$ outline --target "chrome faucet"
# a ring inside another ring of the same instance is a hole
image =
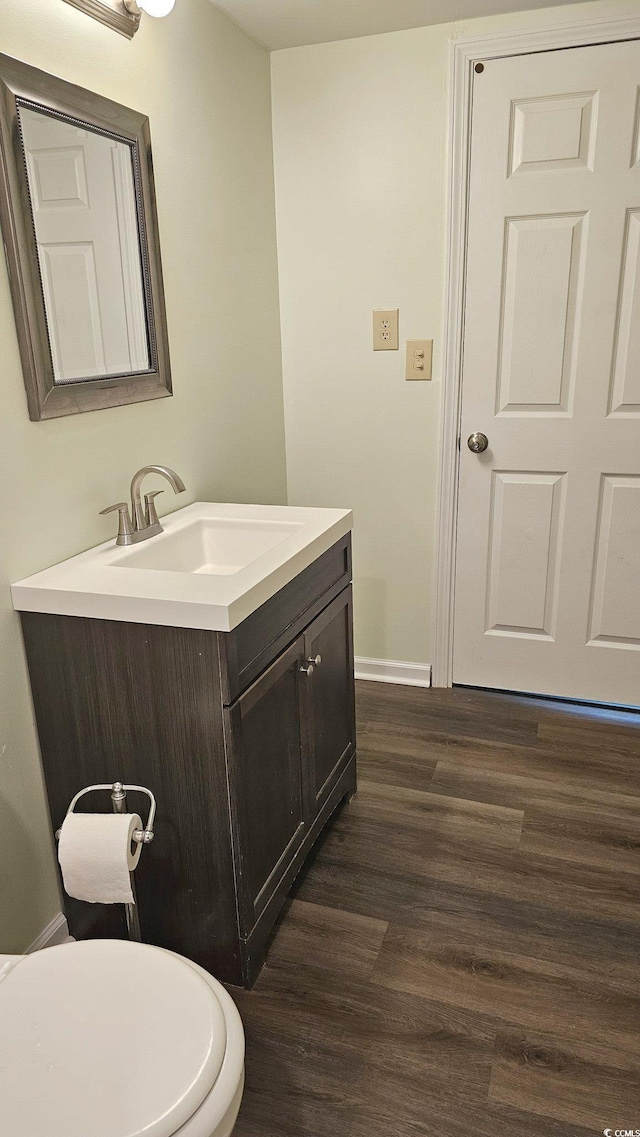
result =
[[[120,546],[138,543],[164,531],[156,512],[155,499],[163,490],[157,490],[144,494],[144,506],[141,499],[141,486],[146,475],[152,473],[160,474],[167,479],[176,494],[185,491],[185,486],[180,477],[168,467],[159,465],[150,465],[142,468],[134,475],[131,484],[131,514],[127,502],[118,503],[99,512],[101,516],[118,510],[119,524],[116,544]]]

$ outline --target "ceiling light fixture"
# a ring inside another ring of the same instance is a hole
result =
[[[171,12],[175,4],[175,0],[124,0],[124,5],[127,11],[133,15],[139,15],[143,12],[154,17],[165,17]]]

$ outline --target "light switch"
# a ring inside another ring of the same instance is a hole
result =
[[[405,377],[407,381],[416,380],[430,380],[432,376],[432,362],[433,340],[407,340],[406,345],[406,366]]]
[[[374,309],[373,314],[373,350],[399,350],[399,308],[388,310]]]

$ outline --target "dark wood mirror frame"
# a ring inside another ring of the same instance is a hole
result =
[[[148,117],[0,53],[0,215],[30,417],[35,421],[170,396],[172,390],[149,126]],[[131,145],[143,270],[151,366],[148,371],[73,382],[55,383],[45,306],[18,111],[24,105],[53,114]]]

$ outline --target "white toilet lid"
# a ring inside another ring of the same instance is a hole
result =
[[[0,969],[0,1133],[17,1137],[172,1137],[201,1105],[217,1079],[226,1050],[226,1019],[213,990],[186,960],[152,946],[125,941],[93,940],[53,947],[23,958],[11,968]]]

